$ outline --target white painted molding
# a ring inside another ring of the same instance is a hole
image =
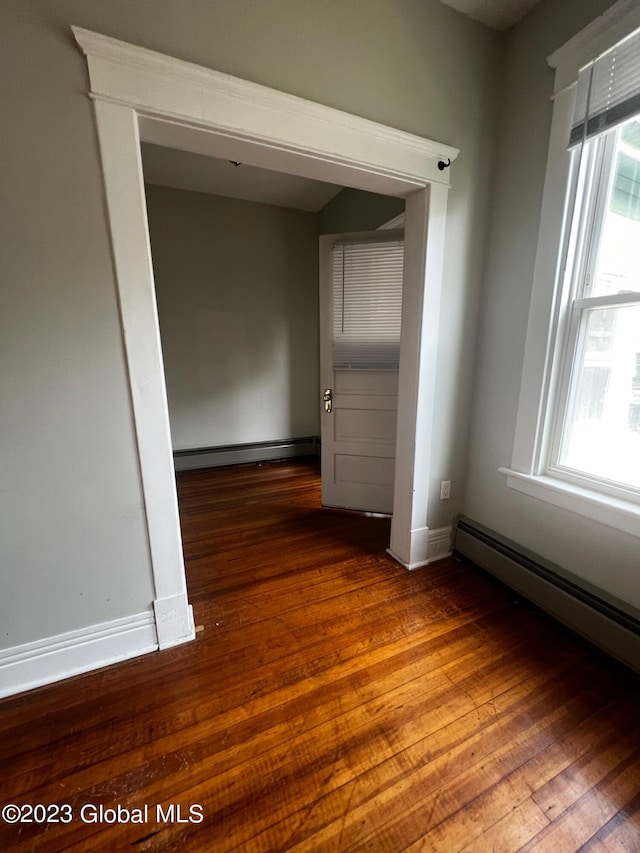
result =
[[[65,633],[0,651],[0,698],[28,690],[156,650],[158,645],[153,615],[150,611]]]
[[[395,489],[391,547],[400,560],[414,566],[413,550],[422,551],[420,530],[427,524],[431,445],[433,431],[437,348],[449,172],[437,168],[439,159],[455,159],[459,150],[348,114],[74,27],[73,34],[86,56],[101,154],[111,243],[125,345],[154,578],[159,642],[162,648],[193,637],[193,619],[187,600],[171,453],[167,405],[145,207],[140,140],[243,162],[318,180],[406,198],[404,288],[399,383]]]
[[[421,192],[414,193],[406,200],[405,251],[398,401],[396,457],[394,487],[394,502],[390,549],[403,565],[413,565],[426,559],[418,530],[428,530],[428,510],[431,469],[431,441],[436,410],[435,406],[442,278],[444,260],[448,189],[440,185],[432,185]]]
[[[345,175],[354,174],[364,158],[379,173],[415,189],[427,181],[449,184],[449,170],[438,170],[438,160],[456,159],[460,151],[449,145],[429,140],[326,106],[111,38],[74,26],[72,31],[88,62],[92,96],[132,106],[138,114],[203,127],[215,126],[217,134],[236,140],[258,140],[281,151],[280,171],[290,171],[294,160],[300,165],[300,154],[342,167]],[[143,126],[152,131],[151,123]]]
[[[576,89],[566,89],[555,100],[551,129],[530,305],[512,458],[512,469],[528,473],[539,473],[544,455],[550,402],[553,398],[559,367],[556,352],[561,325],[563,256],[562,251],[571,223],[571,215],[567,203],[567,191],[570,179],[571,158],[567,148]]]
[[[599,493],[553,477],[528,475],[508,468],[500,468],[499,471],[506,476],[507,486],[526,495],[557,506],[591,520],[640,538],[640,505]]]
[[[427,558],[429,563],[451,556],[452,552],[452,526],[431,529],[429,530]]]
[[[400,228],[404,228],[405,224],[406,216],[404,211],[402,213],[381,225],[379,226],[378,230],[392,230]]]
[[[412,549],[410,562],[405,561],[390,548],[386,550],[395,560],[407,569],[411,571],[424,567],[452,555],[452,526],[434,529],[424,528],[412,532]]]
[[[161,650],[195,639],[195,629],[192,606],[188,604],[186,593],[155,600],[153,603],[156,620],[156,627],[159,646]]]
[[[637,0],[619,0],[617,2],[553,53],[548,59],[549,65],[556,70],[554,89],[554,96],[576,82],[580,70],[640,26],[640,5]]]
[[[119,104],[96,102],[95,110],[118,292],[138,449],[156,597],[161,598],[183,594],[186,589],[179,516],[175,484],[168,412],[144,195],[141,158],[135,115],[132,110]]]

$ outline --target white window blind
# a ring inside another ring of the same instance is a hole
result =
[[[333,245],[333,367],[340,369],[398,369],[399,362],[404,246],[402,239],[383,240],[376,241],[342,242]]]
[[[617,126],[640,112],[640,29],[636,31],[599,57],[582,70],[579,75],[574,114],[570,139],[570,147]]]

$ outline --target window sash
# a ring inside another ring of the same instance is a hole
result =
[[[558,378],[555,393],[548,408],[546,433],[550,434],[545,463],[540,467],[540,473],[640,504],[640,489],[611,479],[573,468],[561,462],[577,401],[580,371],[583,363],[590,312],[598,309],[631,307],[640,304],[640,292],[627,292],[597,296],[588,295],[594,290],[594,277],[606,213],[608,209],[613,170],[615,165],[617,132],[613,131],[590,142],[572,155],[578,166],[575,170],[575,184],[568,194],[574,203],[573,220],[568,235],[564,295],[560,309],[555,361]]]
[[[571,308],[571,318],[557,404],[554,408],[553,429],[551,449],[545,471],[550,476],[558,476],[566,481],[585,486],[604,493],[640,503],[640,488],[564,464],[561,460],[572,422],[571,418],[575,410],[579,388],[578,377],[586,346],[587,330],[590,311],[609,307],[619,308],[640,306],[640,294],[625,294],[607,298],[605,297],[575,300]]]

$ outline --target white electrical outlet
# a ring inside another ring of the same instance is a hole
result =
[[[440,485],[440,500],[445,500],[450,499],[451,495],[451,481],[442,481]]]

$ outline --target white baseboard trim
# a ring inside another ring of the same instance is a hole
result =
[[[15,694],[159,649],[153,612],[148,611],[17,646],[0,651],[0,698]]]
[[[451,526],[433,529],[425,528],[412,532],[411,563],[400,558],[390,547],[387,551],[396,561],[410,571],[429,565],[438,560],[451,556],[452,552],[451,542],[452,530]]]
[[[166,649],[195,639],[195,627],[192,606],[188,604],[186,593],[182,593],[177,595],[158,599],[153,602],[155,617],[157,636],[160,649]]]

